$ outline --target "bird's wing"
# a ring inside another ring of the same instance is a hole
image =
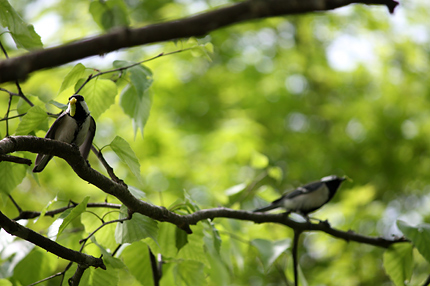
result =
[[[64,112],[60,114],[60,115],[54,122],[49,129],[44,138],[55,139],[55,136],[56,132],[61,125],[63,124],[63,119],[64,121],[65,117],[67,114],[68,113]]]
[[[66,114],[66,112],[63,112],[54,122],[49,129],[44,138],[55,139],[55,134],[59,127],[63,124]],[[39,172],[43,170],[46,165],[52,157],[52,156],[42,154],[38,154],[35,161],[35,167],[33,171],[34,172]],[[45,159],[43,158],[47,156]],[[43,159],[43,164],[42,162]]]
[[[289,199],[296,197],[300,195],[310,193],[319,189],[323,184],[323,183],[319,182],[316,182],[310,183],[301,187],[299,187],[292,192],[285,195],[286,198]]]
[[[83,143],[79,148],[82,155],[85,159],[87,159],[92,145],[93,139],[95,135],[96,128],[96,124],[94,119],[91,115],[90,117],[90,124],[88,132],[84,142]]]

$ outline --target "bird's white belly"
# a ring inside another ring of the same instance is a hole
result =
[[[55,135],[55,139],[61,141],[69,143],[73,143],[79,146],[83,143],[87,135],[90,123],[90,120],[85,120],[83,124],[81,126],[80,130],[77,134],[77,136],[75,139],[76,132],[78,128],[78,124],[77,123],[74,119],[69,116],[65,116],[65,117],[62,123],[58,128]]]
[[[321,190],[318,190],[313,192],[300,195],[290,199],[284,201],[284,208],[288,209],[289,210],[308,210],[322,205],[325,203],[329,196],[329,191],[327,187],[325,187]]]

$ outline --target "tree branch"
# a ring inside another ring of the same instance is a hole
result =
[[[128,208],[131,214],[136,212],[162,222],[170,222],[188,233],[191,233],[190,225],[194,225],[203,220],[219,218],[228,218],[248,221],[252,221],[256,223],[278,223],[299,231],[321,231],[341,239],[387,248],[394,243],[407,242],[408,240],[404,238],[396,238],[391,240],[380,237],[370,237],[357,234],[352,231],[343,231],[332,228],[328,222],[320,222],[316,224],[308,222],[301,223],[290,219],[287,213],[276,214],[266,213],[257,213],[248,211],[236,210],[225,208],[219,208],[200,210],[188,215],[180,215],[168,210],[163,207],[152,205],[136,198],[129,192],[126,185],[115,182],[88,166],[85,159],[81,156],[78,148],[69,144],[63,142],[31,136],[17,136],[4,138],[0,142],[0,154],[10,153],[16,151],[26,151],[53,155],[62,158],[68,162],[78,176],[84,180],[94,185],[103,191],[116,197]]]
[[[17,163],[20,164],[24,164],[30,166],[32,163],[33,162],[29,159],[24,158],[15,156],[7,155],[0,155],[0,162],[4,161]]]
[[[15,218],[12,220],[16,221],[24,219],[32,219],[40,216],[42,212],[34,211],[20,211],[19,215]],[[120,209],[120,205],[118,204],[106,203],[88,203],[86,208],[109,208]],[[49,216],[53,217],[55,215],[63,212],[67,210],[68,209],[73,208],[77,206],[77,204],[73,204],[68,206],[49,211],[45,212],[45,216]]]
[[[11,220],[5,216],[1,211],[0,213],[0,226],[7,232],[12,235],[19,237],[28,241],[58,256],[64,259],[75,262],[82,265],[98,267],[106,269],[102,259],[93,257],[89,255],[72,250],[62,246],[56,242],[49,239],[21,225],[16,222]]]
[[[197,36],[201,36],[218,29],[234,24],[255,19],[320,11],[326,11],[356,3],[370,5],[386,5],[392,14],[399,2],[392,0],[311,0],[306,1],[296,0],[248,0],[235,4],[193,16],[176,20],[134,29],[123,28],[114,30],[106,34],[73,42],[60,46],[31,52],[15,58],[5,60],[0,63],[0,83],[25,78],[32,72],[46,68],[50,68],[88,57],[107,53],[124,48]]]

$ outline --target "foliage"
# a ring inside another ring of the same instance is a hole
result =
[[[427,278],[430,253],[428,241],[430,167],[429,70],[428,48],[430,27],[425,12],[428,4],[418,1],[414,5],[406,3],[390,16],[383,7],[351,6],[330,13],[310,14],[266,19],[225,28],[201,38],[135,48],[32,74],[21,86],[24,93],[36,106],[30,107],[22,98],[12,96],[10,116],[26,114],[8,121],[8,134],[44,136],[53,119],[48,117],[46,111],[57,114],[70,96],[92,75],[110,70],[91,80],[81,90],[97,123],[96,144],[119,178],[125,181],[133,193],[146,201],[181,214],[222,205],[237,209],[251,210],[279,197],[285,191],[330,174],[347,175],[354,181],[344,183],[332,202],[313,215],[338,229],[355,231],[363,235],[388,237],[405,235],[412,243],[397,244],[386,250],[363,244],[348,243],[319,232],[305,233],[299,247],[301,273],[309,285],[389,285],[391,279],[396,285],[420,285]],[[135,214],[130,221],[105,225],[84,245],[83,252],[98,257],[102,254],[108,270],[88,269],[81,280],[82,285],[153,285],[151,253],[160,254],[164,261],[161,285],[279,285],[293,279],[290,243],[294,232],[282,225],[250,223],[228,219],[199,222],[190,236],[174,226]],[[119,26],[137,27],[214,8],[220,1],[57,1],[50,7],[25,1],[0,1],[0,24],[6,31],[0,37],[11,58],[40,46],[39,32],[45,47],[104,32]],[[32,168],[6,162],[0,163],[2,213],[16,218],[16,208],[9,198],[9,193],[23,210],[46,211],[66,206],[72,201],[83,202],[77,207],[53,218],[47,216],[23,222],[26,226],[74,250],[79,250],[78,243],[107,221],[127,218],[127,211],[85,207],[86,201],[120,203],[117,199],[82,181],[62,159],[54,158],[40,175],[31,174]],[[1,231],[1,284],[26,285],[64,270],[68,262],[10,236]],[[7,114],[9,95],[1,92],[0,114]],[[177,49],[183,52],[163,56],[127,69],[122,68]],[[45,34],[43,29],[51,20],[61,33]],[[105,172],[93,153],[88,157],[92,167]],[[34,161],[35,154],[19,152],[14,154]],[[1,85],[3,89],[18,92],[14,83]],[[7,135],[6,124],[0,124],[1,137]],[[49,281],[47,285],[59,285],[58,277]],[[73,268],[67,272],[63,284],[73,273]],[[11,18],[2,15],[9,10]]]

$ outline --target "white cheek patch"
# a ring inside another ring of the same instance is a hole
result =
[[[302,194],[288,200],[284,200],[283,207],[289,210],[309,210],[320,206],[325,203],[329,196],[329,190],[325,185],[324,187],[316,191],[310,193]]]

